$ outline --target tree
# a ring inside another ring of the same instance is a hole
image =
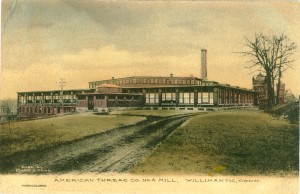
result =
[[[252,41],[245,37],[246,42],[245,47],[249,50],[239,52],[251,59],[246,62],[246,68],[253,68],[257,71],[264,73],[267,88],[268,96],[268,108],[272,108],[275,103],[279,103],[279,99],[281,83],[281,79],[284,73],[288,68],[292,68],[293,61],[290,57],[293,55],[296,48],[296,44],[290,41],[287,36],[282,34],[278,36],[274,35],[271,37],[266,36],[260,33],[261,34],[256,34],[254,40]],[[275,88],[277,92],[275,97]],[[275,81],[278,83],[275,86]]]

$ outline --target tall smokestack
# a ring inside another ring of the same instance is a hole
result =
[[[207,50],[205,49],[201,49],[201,79],[202,79],[206,80],[207,78]]]

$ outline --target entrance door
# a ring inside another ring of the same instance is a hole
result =
[[[88,110],[94,110],[94,97],[92,96],[88,96]]]

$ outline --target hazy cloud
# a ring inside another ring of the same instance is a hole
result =
[[[0,82],[2,87],[0,93],[5,96],[15,96],[15,91],[55,88],[57,79],[64,77],[68,83],[68,87],[73,88],[87,87],[87,82],[104,78],[138,75],[167,75],[171,72],[175,75],[199,75],[200,55],[201,48],[208,49],[209,79],[247,87],[251,87],[251,76],[248,71],[243,68],[243,59],[233,52],[239,51],[243,46],[244,36],[252,38],[256,32],[269,33],[285,33],[300,46],[300,31],[300,4],[293,2],[213,2],[206,1],[202,2],[132,2],[49,0],[41,1],[27,0],[25,1],[5,1],[2,6],[2,27],[5,23],[5,30],[2,34],[2,50]],[[296,53],[295,70],[288,72],[289,76],[285,77],[286,86],[294,91],[299,91],[299,66],[300,54]],[[38,79],[41,83],[31,85]]]
[[[135,6],[135,3],[131,3],[102,1],[81,1],[65,0],[64,2],[71,7],[76,11],[80,12],[84,12],[88,15],[97,23],[99,23],[105,27],[108,32],[113,33],[117,30],[125,26],[139,26],[143,25],[148,18],[148,14],[145,9],[141,8]]]

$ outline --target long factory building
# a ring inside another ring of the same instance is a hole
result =
[[[244,107],[256,105],[256,94],[253,90],[216,82],[216,81],[207,81],[206,49],[201,49],[201,79],[193,76],[183,77],[177,77],[172,74],[166,77],[150,76],[137,76],[121,78],[114,78],[107,80],[89,82],[88,89],[61,90],[43,91],[17,92],[17,98],[18,115],[20,119],[39,117],[44,117],[69,112],[93,111],[98,112],[106,112],[115,109],[133,108],[158,109],[174,109],[211,110],[230,107]]]

